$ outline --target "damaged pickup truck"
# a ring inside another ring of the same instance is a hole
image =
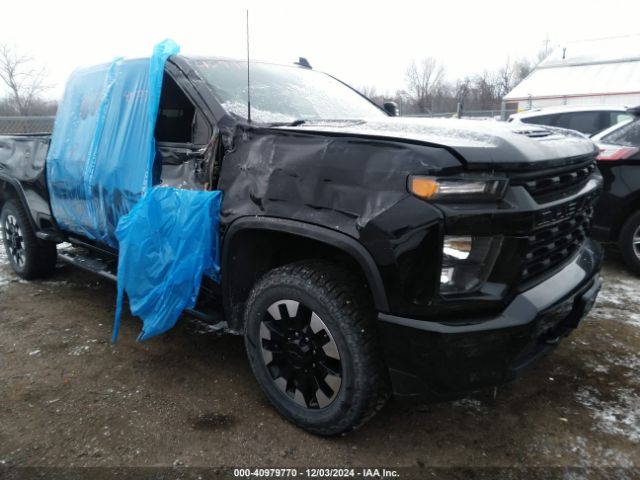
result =
[[[222,191],[218,235],[220,266],[219,283],[204,275],[196,305],[186,311],[231,333],[244,335],[249,362],[264,393],[283,416],[311,433],[330,435],[352,430],[374,416],[391,394],[444,396],[505,383],[547,353],[585,317],[599,292],[601,251],[588,237],[593,207],[602,183],[595,166],[596,147],[581,134],[553,128],[451,119],[395,118],[343,83],[306,65],[290,66],[251,62],[250,108],[247,104],[247,61],[172,55],[165,60],[154,129],[155,151],[152,160],[152,186],[197,191]],[[69,175],[63,178],[47,165],[60,125],[57,119],[53,135],[0,136],[0,200],[3,241],[13,270],[26,280],[48,275],[60,259],[115,280],[118,260],[117,224],[130,207],[131,192],[124,187],[113,196],[102,183],[86,189],[72,180],[96,174],[83,167],[74,177],[75,153],[54,157]],[[77,104],[79,122],[99,113],[105,97],[111,110],[151,96],[139,85],[129,92],[112,88],[102,100],[83,94]],[[109,208],[90,209],[93,220],[84,227],[55,212],[85,211],[78,206],[106,194]],[[87,225],[101,226],[104,236],[93,235]],[[102,128],[100,142],[109,142],[110,128]],[[70,80],[66,95],[79,85]],[[127,158],[130,165],[145,159]]]

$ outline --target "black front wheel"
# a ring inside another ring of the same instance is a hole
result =
[[[331,263],[319,261],[307,261],[276,268],[267,274],[256,284],[248,300],[245,318],[245,342],[250,362],[259,384],[271,402],[280,413],[295,424],[313,433],[324,435],[334,435],[357,428],[369,419],[383,406],[389,395],[388,373],[379,349],[375,327],[375,315],[368,292],[358,277]]]
[[[57,253],[55,244],[44,242],[36,237],[26,212],[21,204],[15,200],[9,200],[4,204],[0,217],[0,225],[2,229],[2,239],[9,262],[16,274],[25,279],[32,279],[46,276],[54,271],[57,258]]]

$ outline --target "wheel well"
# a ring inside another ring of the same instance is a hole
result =
[[[15,188],[12,184],[7,181],[0,179],[0,211],[4,205],[9,199],[18,198],[18,194]]]
[[[225,308],[230,328],[239,331],[244,330],[243,319],[245,303],[253,286],[264,274],[276,267],[302,260],[329,260],[334,261],[359,274],[363,282],[371,292],[367,278],[360,264],[350,254],[328,243],[292,233],[261,229],[247,228],[233,234],[233,240],[224,252],[227,261],[223,264],[223,288],[225,292]]]

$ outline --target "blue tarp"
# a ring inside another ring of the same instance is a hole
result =
[[[172,327],[184,308],[194,307],[204,273],[218,279],[218,219],[222,192],[200,192],[163,188],[152,188],[155,150],[154,132],[166,59],[180,50],[177,44],[169,39],[155,46],[152,58],[131,60],[116,59],[110,64],[75,71],[68,82],[57,115],[47,161],[47,178],[52,211],[61,229],[119,249],[118,282],[118,300],[113,339],[117,337],[124,292],[128,295],[132,312],[142,317],[144,325],[140,340],[165,332]]]
[[[53,215],[62,229],[117,248],[115,232],[119,219],[129,211],[152,182],[152,168],[155,155],[154,129],[157,116],[165,61],[171,55],[178,53],[179,47],[170,39],[156,45],[152,58],[130,60],[116,59],[110,64],[74,71],[68,82],[57,115],[47,161],[47,178]]]
[[[143,329],[138,340],[144,340],[167,331],[173,327],[183,310],[195,306],[203,274],[211,276],[214,280],[219,281],[219,255],[218,234],[219,212],[222,196],[220,191],[199,191],[181,190],[169,187],[157,187],[151,189],[119,223],[116,234],[120,244],[118,274],[118,298],[113,336],[113,342],[117,339],[124,292],[128,296],[131,312],[143,319]]]

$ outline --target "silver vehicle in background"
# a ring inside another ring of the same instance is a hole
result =
[[[530,124],[554,126],[578,131],[588,136],[593,136],[621,122],[630,120],[634,116],[627,112],[627,107],[612,105],[592,105],[588,106],[566,106],[542,108],[538,108],[519,113],[513,114],[508,118],[508,122],[520,122]]]

